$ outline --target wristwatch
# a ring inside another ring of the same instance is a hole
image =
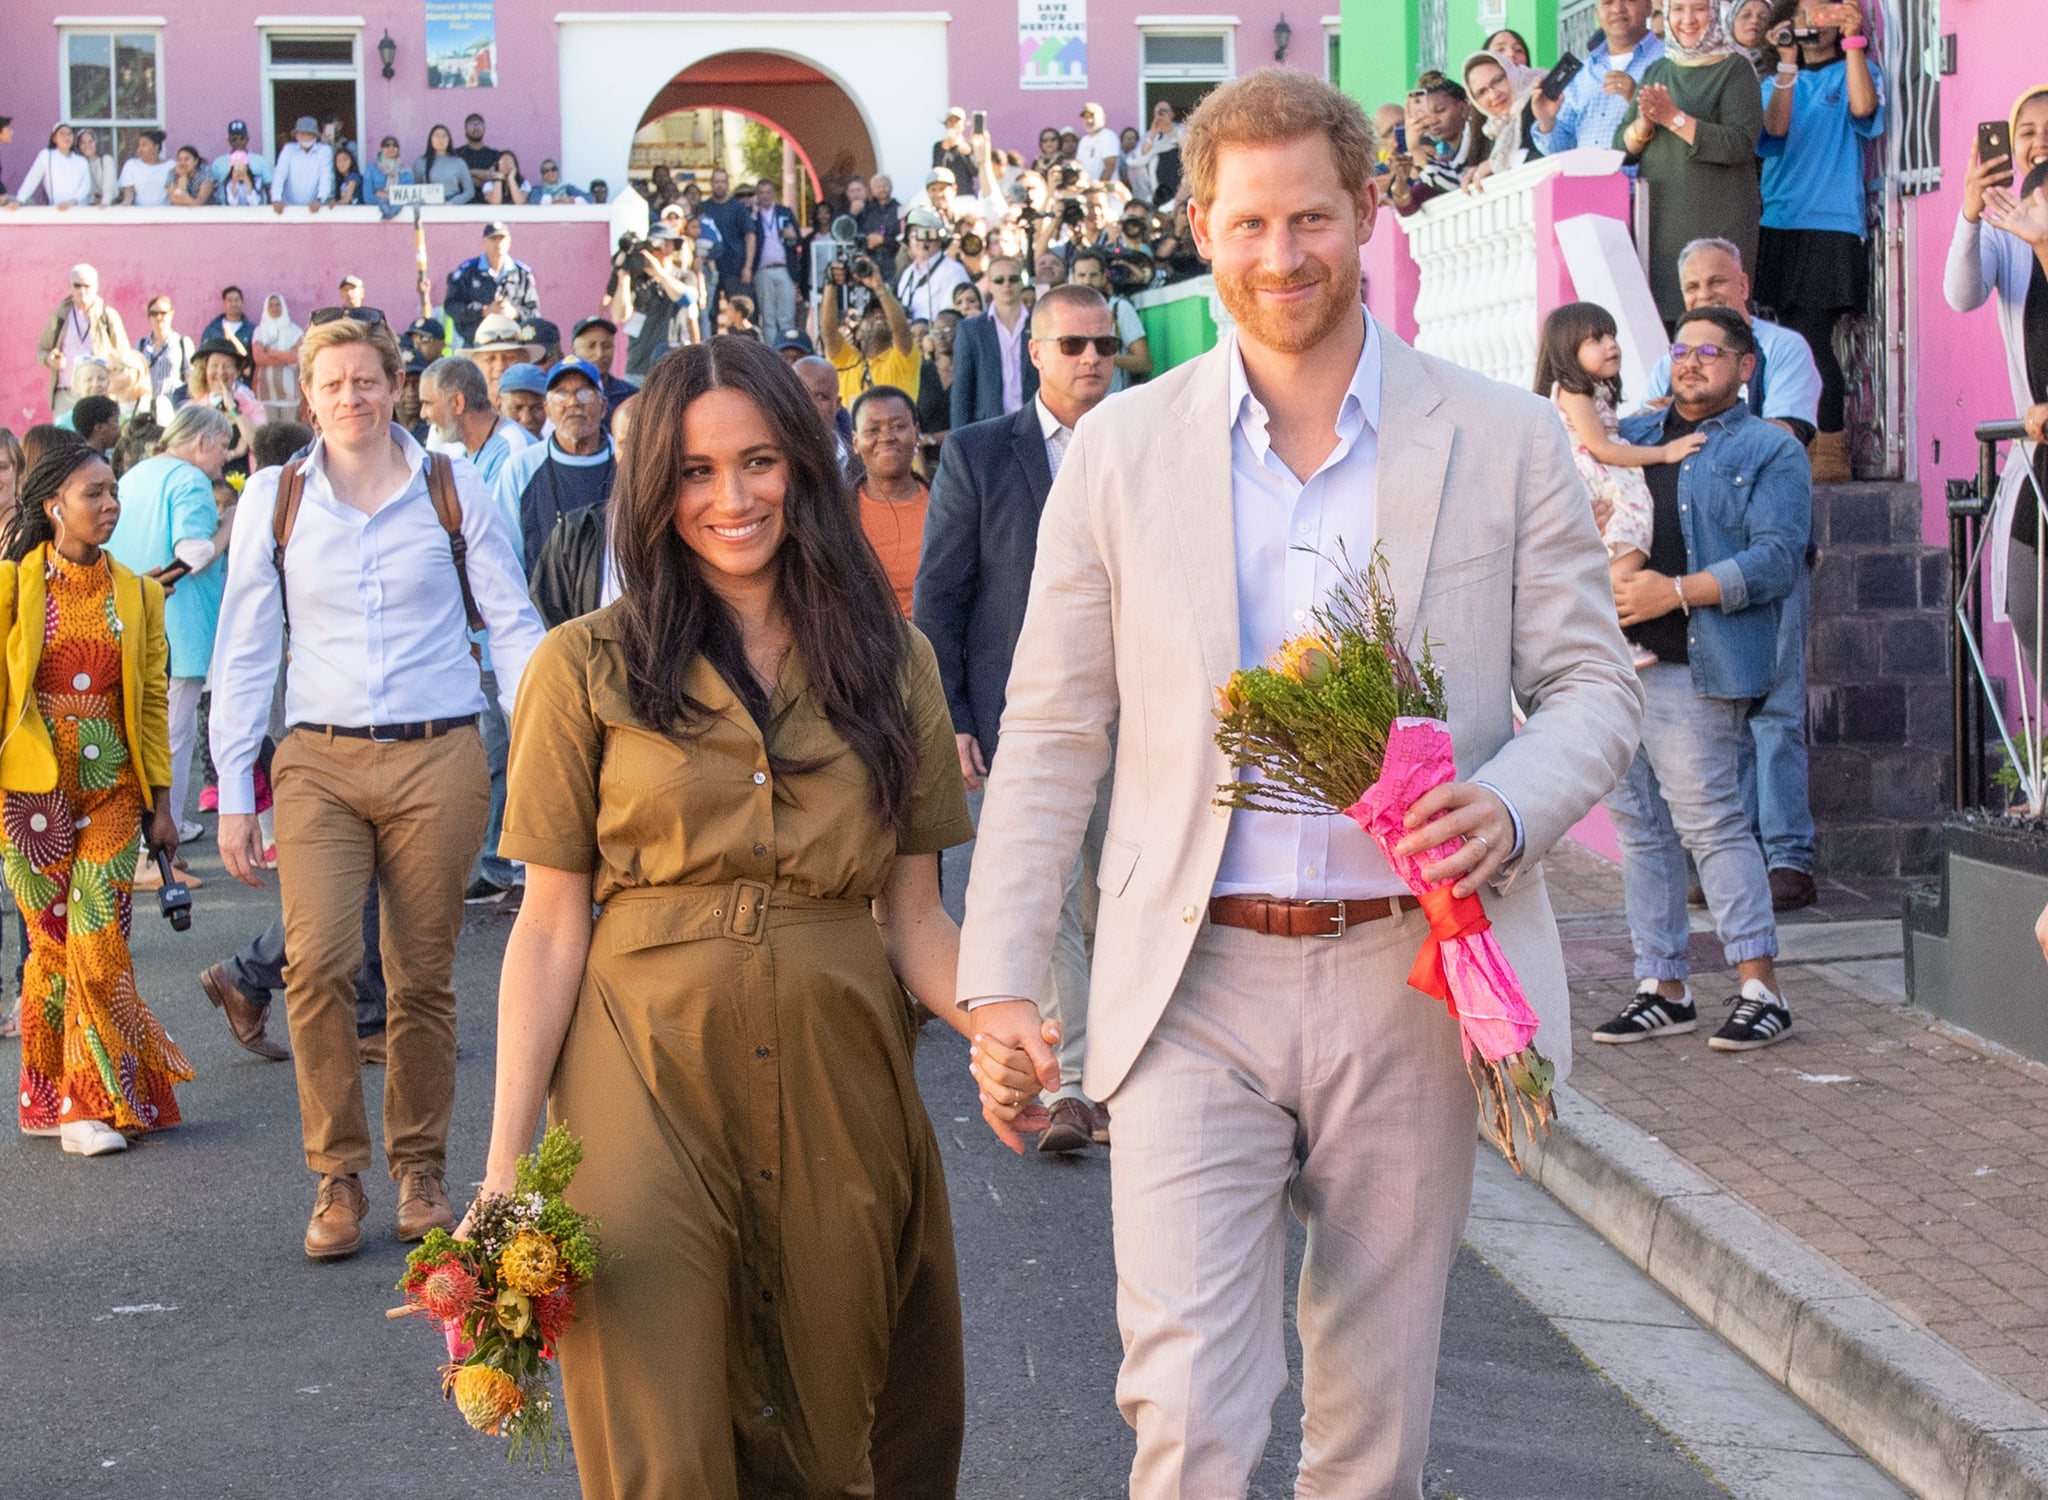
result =
[[[1674,132],[1683,130],[1690,122],[1688,115],[1682,111],[1674,116],[1670,127]]]

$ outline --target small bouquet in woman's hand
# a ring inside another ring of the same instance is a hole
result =
[[[452,1397],[468,1424],[480,1431],[510,1438],[508,1461],[522,1458],[545,1469],[564,1450],[544,1369],[555,1359],[557,1338],[574,1316],[574,1297],[597,1271],[596,1222],[570,1207],[562,1197],[582,1157],[581,1143],[565,1127],[549,1127],[538,1150],[518,1160],[513,1193],[480,1197],[468,1213],[466,1239],[433,1230],[408,1257],[406,1277],[397,1285],[407,1300],[387,1317],[426,1317],[444,1333],[449,1359],[442,1372],[443,1399]]]
[[[1256,773],[1219,787],[1218,803],[1227,806],[1296,814],[1344,813],[1372,837],[1424,908],[1431,930],[1408,978],[1411,986],[1443,1001],[1459,1023],[1462,1045],[1488,1136],[1518,1170],[1512,1120],[1516,1108],[1532,1136],[1553,1118],[1553,1068],[1532,1045],[1538,1022],[1476,896],[1457,898],[1452,882],[1428,883],[1421,870],[1460,848],[1462,840],[1437,847],[1420,858],[1396,855],[1410,807],[1428,791],[1456,777],[1442,679],[1425,641],[1420,661],[1411,660],[1396,637],[1396,610],[1383,559],[1361,573],[1345,558],[1328,603],[1316,611],[1309,631],[1286,642],[1266,666],[1236,671],[1219,693],[1217,741],[1235,767]]]

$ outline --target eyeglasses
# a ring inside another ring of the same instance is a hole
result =
[[[1674,366],[1695,354],[1702,363],[1715,361],[1724,354],[1735,352],[1714,344],[1689,345],[1681,343],[1674,343],[1669,351]]]
[[[383,311],[371,307],[348,308],[332,306],[315,309],[308,316],[309,327],[346,319],[373,327],[388,322]]]
[[[566,407],[574,405],[594,405],[602,400],[602,393],[586,386],[575,390],[552,390],[547,392],[546,399],[549,404],[560,405]]]
[[[1078,357],[1091,346],[1098,355],[1112,357],[1121,351],[1123,346],[1120,337],[1112,335],[1094,337],[1080,336],[1069,336],[1038,338],[1031,339],[1033,343],[1056,345],[1062,355],[1072,358]]]
[[[170,316],[174,310],[168,306],[159,306],[148,309],[148,315],[153,318]]]
[[[1003,276],[989,276],[991,286],[1022,285],[1025,280],[1021,274]]]

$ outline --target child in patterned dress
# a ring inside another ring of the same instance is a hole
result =
[[[1617,407],[1621,399],[1621,356],[1617,325],[1607,310],[1589,301],[1561,305],[1547,319],[1542,333],[1536,391],[1552,399],[1572,439],[1577,467],[1597,505],[1604,503],[1609,513],[1603,531],[1613,580],[1617,581],[1647,566],[1652,541],[1653,501],[1642,470],[1653,465],[1680,463],[1704,446],[1705,436],[1697,432],[1655,447],[1635,447],[1619,437]],[[1635,663],[1638,668],[1655,664],[1655,654],[1636,646]]]

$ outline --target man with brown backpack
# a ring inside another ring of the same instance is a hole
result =
[[[300,376],[321,435],[304,457],[251,479],[237,517],[214,659],[211,740],[220,783],[220,851],[230,875],[260,888],[262,848],[250,776],[283,660],[288,731],[272,762],[279,869],[289,954],[286,999],[307,1163],[321,1178],[304,1250],[313,1259],[339,1258],[359,1249],[367,1203],[359,1176],[372,1162],[354,1020],[354,977],[362,956],[361,904],[373,878],[381,895],[388,1010],[384,1126],[387,1166],[400,1185],[396,1233],[406,1241],[454,1223],[443,1180],[454,1089],[455,1003],[452,981],[464,882],[485,830],[490,787],[476,721],[484,701],[468,630],[488,629],[501,696],[510,710],[526,660],[541,638],[513,538],[469,463],[428,453],[392,421],[404,362],[387,324],[343,316],[311,327],[300,348]]]

